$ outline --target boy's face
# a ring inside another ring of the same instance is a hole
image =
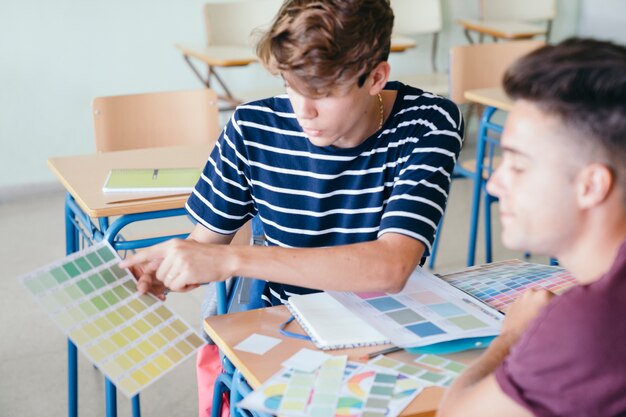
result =
[[[517,250],[522,250],[551,255],[557,255],[574,243],[577,235],[580,215],[575,196],[576,175],[582,164],[578,156],[582,151],[576,149],[577,143],[576,139],[570,140],[571,136],[554,116],[548,115],[532,103],[520,100],[514,106],[508,117],[502,138],[503,154],[502,164],[492,176],[487,186],[488,191],[499,198],[499,208],[502,227],[502,239],[505,246]]]
[[[338,89],[325,97],[311,98],[300,93],[285,80],[285,87],[298,122],[312,144],[319,147],[332,146],[340,148],[349,148],[357,146],[365,140],[370,134],[374,132],[380,121],[380,116],[377,97],[370,94],[367,85],[360,88],[355,84],[349,87]]]

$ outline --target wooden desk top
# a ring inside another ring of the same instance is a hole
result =
[[[252,47],[238,46],[214,46],[181,44],[177,44],[174,46],[185,55],[195,58],[208,65],[220,67],[245,66],[257,62],[258,59]],[[406,37],[393,35],[391,42],[391,52],[401,52],[416,47],[416,41]]]
[[[467,19],[460,19],[456,22],[461,25],[464,29],[471,30],[498,38],[511,40],[516,39],[528,39],[538,35],[546,35],[546,28],[541,26],[522,22],[512,21],[490,21]]]
[[[188,195],[180,195],[155,199],[129,201],[121,203],[106,203],[129,198],[141,198],[142,194],[109,194],[105,196],[102,192],[102,187],[110,170],[114,168],[149,168],[204,167],[213,146],[212,144],[153,148],[111,152],[87,155],[49,158],[48,163],[49,167],[87,215],[93,218],[148,212],[167,209],[182,208],[187,200]]]
[[[464,93],[464,97],[468,100],[483,105],[494,107],[501,110],[510,111],[513,106],[513,100],[507,96],[502,88],[488,88],[484,89],[469,90]]]
[[[284,336],[279,332],[279,326],[291,316],[288,310],[285,306],[279,306],[243,312],[205,318],[204,327],[207,333],[211,338],[231,361],[241,372],[252,388],[256,388],[273,375],[279,371],[281,363],[303,348],[316,349],[312,342]],[[445,389],[440,387],[428,387],[403,411],[402,416],[433,416]],[[283,340],[262,357],[255,354],[236,350],[232,348],[253,333],[257,333]],[[367,362],[360,358],[367,353],[380,350],[386,346],[373,346],[360,348],[328,351],[328,353],[339,355],[347,354],[350,361]],[[475,350],[445,356],[458,361],[468,363],[479,356],[483,351]],[[412,362],[415,357],[403,351],[389,355],[396,359]],[[289,326],[289,330],[303,332],[295,320]]]

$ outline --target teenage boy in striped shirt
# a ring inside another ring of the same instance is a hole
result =
[[[159,293],[164,286],[174,291],[188,291],[202,283],[224,280],[232,276],[255,277],[269,281],[263,298],[270,305],[282,303],[291,295],[318,290],[397,292],[402,289],[410,273],[429,254],[437,225],[445,209],[453,168],[462,145],[463,121],[459,108],[447,99],[389,80],[390,69],[388,59],[394,15],[387,0],[285,1],[269,31],[261,39],[256,50],[263,64],[285,81],[286,94],[239,106],[223,131],[187,204],[188,212],[199,222],[187,240],[171,240],[140,252],[122,265],[138,267],[138,290]],[[260,217],[269,247],[227,245],[235,232],[254,216]]]

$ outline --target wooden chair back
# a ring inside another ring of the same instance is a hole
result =
[[[450,49],[450,99],[459,105],[467,102],[464,96],[465,91],[474,89],[489,88],[495,88],[502,85],[502,79],[507,68],[520,57],[544,45],[544,41],[529,40],[501,43],[478,44],[457,46]]]
[[[218,118],[218,104],[216,92],[209,89],[99,97],[93,100],[92,105],[96,147],[98,152],[193,144],[215,143],[220,133]]]

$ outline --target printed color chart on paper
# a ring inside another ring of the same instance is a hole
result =
[[[444,281],[418,267],[411,275],[402,292],[395,294],[378,293],[374,292],[364,293],[328,292],[350,310],[368,322],[397,346],[406,348],[424,346],[435,343],[465,338],[498,335],[503,315],[490,308]]]
[[[129,271],[118,268],[120,259],[108,244],[102,243],[71,255],[59,261],[19,278],[22,283],[35,297],[45,310],[77,346],[126,396],[131,397],[182,362],[204,343],[196,331],[152,295],[141,295],[137,293],[134,279]]]
[[[545,288],[558,295],[577,284],[576,280],[564,269],[560,267],[523,262],[519,260],[508,260],[500,262],[478,266],[456,273],[448,274],[441,278],[445,281],[500,311],[504,311],[507,305],[514,301],[521,293],[530,288]]]

